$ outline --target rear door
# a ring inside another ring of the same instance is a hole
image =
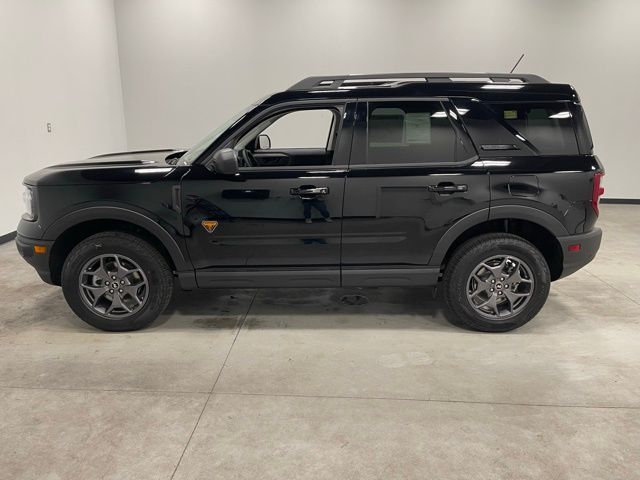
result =
[[[379,99],[358,103],[356,124],[349,171],[346,182],[343,220],[342,285],[362,285],[420,283],[431,284],[433,278],[426,268],[437,242],[451,225],[468,214],[486,209],[488,217],[489,197],[489,179],[460,121],[465,110],[458,111],[448,101],[440,99]]]

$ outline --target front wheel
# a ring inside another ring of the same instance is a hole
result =
[[[173,275],[163,256],[150,244],[136,236],[121,232],[104,232],[92,236],[79,243],[70,253],[65,262],[62,273],[62,286],[65,299],[74,312],[83,320],[93,326],[106,331],[127,331],[139,329],[151,324],[166,307],[171,298],[173,286]]]
[[[496,233],[478,236],[461,245],[454,253],[445,271],[443,285],[445,302],[457,321],[468,328],[489,332],[502,332],[512,330],[525,324],[535,316],[546,302],[550,287],[550,272],[545,259],[537,248],[522,238],[509,234]]]

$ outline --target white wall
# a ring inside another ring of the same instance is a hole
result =
[[[424,71],[508,71],[522,51],[527,54],[518,71],[540,74],[553,81],[571,83],[578,89],[588,114],[597,151],[607,168],[606,197],[640,198],[635,182],[640,178],[640,163],[629,143],[636,138],[640,97],[637,85],[640,74],[640,2],[633,0],[274,0],[115,0],[129,148],[188,146],[249,102],[273,91],[286,88],[302,77],[318,74]]]
[[[14,230],[22,210],[20,181],[28,173],[51,164],[117,150],[172,146],[189,146],[240,108],[264,95],[285,88],[307,75],[405,71],[507,71],[522,51],[527,54],[518,71],[536,72],[554,81],[572,83],[580,92],[588,115],[598,153],[607,167],[606,196],[614,198],[640,198],[635,182],[640,178],[640,162],[634,154],[640,98],[636,85],[640,76],[640,1],[629,0],[355,0],[115,0],[115,15],[113,0],[0,0],[0,139],[3,183],[0,192],[0,235]],[[53,123],[53,133],[46,133],[46,122]]]
[[[0,149],[2,160],[2,180],[0,192],[0,236],[15,229],[23,210],[21,198],[23,176],[50,164],[77,160],[100,153],[126,149],[126,139],[113,4],[112,0],[0,0]],[[47,122],[52,123],[52,134],[46,131]]]

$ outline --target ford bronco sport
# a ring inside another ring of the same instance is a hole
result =
[[[571,274],[592,260],[600,245],[601,230],[595,227],[604,170],[593,150],[589,129],[578,95],[570,85],[551,83],[535,75],[503,74],[420,73],[310,77],[245,109],[189,150],[161,150],[118,153],[45,168],[24,178],[26,211],[20,222],[16,241],[19,252],[48,284],[61,285],[68,304],[79,317],[97,328],[113,331],[135,330],[150,324],[169,304],[175,280],[183,288],[439,286],[454,320],[469,328],[492,332],[512,330],[528,322],[545,305],[551,282]]]

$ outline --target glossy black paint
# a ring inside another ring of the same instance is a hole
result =
[[[484,168],[470,165],[462,166],[453,167],[409,167],[399,168],[387,167],[379,168],[355,167],[349,170],[345,197],[342,257],[343,264],[347,266],[381,266],[402,265],[411,266],[428,265],[435,247],[446,230],[458,221],[471,213],[490,207],[489,178]],[[429,187],[439,185],[463,185],[468,188],[466,192],[454,193],[440,193],[429,191]]]
[[[491,193],[491,204],[493,208],[505,205],[520,205],[535,208],[552,216],[566,228],[566,235],[583,233],[592,229],[597,218],[591,206],[591,199],[593,187],[593,173],[602,169],[597,157],[590,155],[579,155],[581,156],[517,157],[488,158],[483,160],[489,174]]]
[[[238,176],[224,177],[211,172],[201,165],[195,165],[185,177],[183,183],[183,212],[185,224],[185,240],[195,269],[204,271],[228,267],[242,268],[269,267],[287,268],[300,266],[333,268],[339,272],[341,227],[345,169],[326,168],[322,169],[289,169],[285,167],[274,169],[242,169]],[[329,193],[311,200],[305,200],[291,190],[304,187],[315,188],[326,187]],[[214,220],[219,223],[211,234],[201,226],[202,220]],[[311,223],[305,223],[304,202],[310,202]],[[339,285],[339,274],[335,274],[332,284]],[[329,222],[323,218],[323,213],[328,214]]]
[[[539,156],[520,144],[518,153],[483,151],[474,140],[462,116],[453,114],[455,102],[524,100],[569,102],[577,120],[583,117],[577,94],[569,85],[527,83],[518,91],[485,90],[482,83],[426,83],[410,83],[401,87],[332,91],[290,90],[275,94],[256,106],[213,142],[192,165],[180,165],[181,151],[163,150],[106,155],[79,162],[50,167],[25,177],[25,184],[33,187],[39,212],[36,221],[21,220],[18,229],[18,248],[45,280],[55,283],[60,260],[54,257],[62,239],[72,231],[80,235],[100,222],[125,222],[138,228],[165,248],[183,287],[252,286],[429,285],[436,283],[451,245],[466,232],[493,220],[514,219],[534,223],[554,235],[563,247],[575,236],[587,236],[591,251],[600,244],[594,229],[597,217],[591,205],[594,174],[603,168],[592,152],[586,119],[575,126],[580,155]],[[410,165],[366,165],[362,157],[367,101],[390,99],[429,99],[443,102],[459,141],[455,162],[429,163]],[[224,147],[232,147],[243,135],[269,115],[301,107],[333,108],[341,113],[332,164],[322,165],[323,152],[306,152],[318,159],[319,165],[240,168],[238,175],[220,175],[211,169],[211,154]],[[566,273],[592,258],[588,253],[565,259]],[[46,256],[28,255],[34,243],[48,245]],[[218,222],[210,233],[203,225],[203,220]],[[322,194],[304,194],[322,188]]]
[[[38,218],[36,222],[21,221],[17,232],[27,237],[38,239],[55,239],[60,232],[55,227],[64,217],[84,208],[101,206],[118,207],[140,212],[161,225],[175,237],[182,237],[182,221],[180,215],[171,207],[171,189],[189,169],[185,167],[177,167],[166,164],[163,160],[168,152],[162,151],[153,151],[128,155],[120,154],[81,162],[52,166],[25,177],[24,184],[36,187],[38,206]]]

